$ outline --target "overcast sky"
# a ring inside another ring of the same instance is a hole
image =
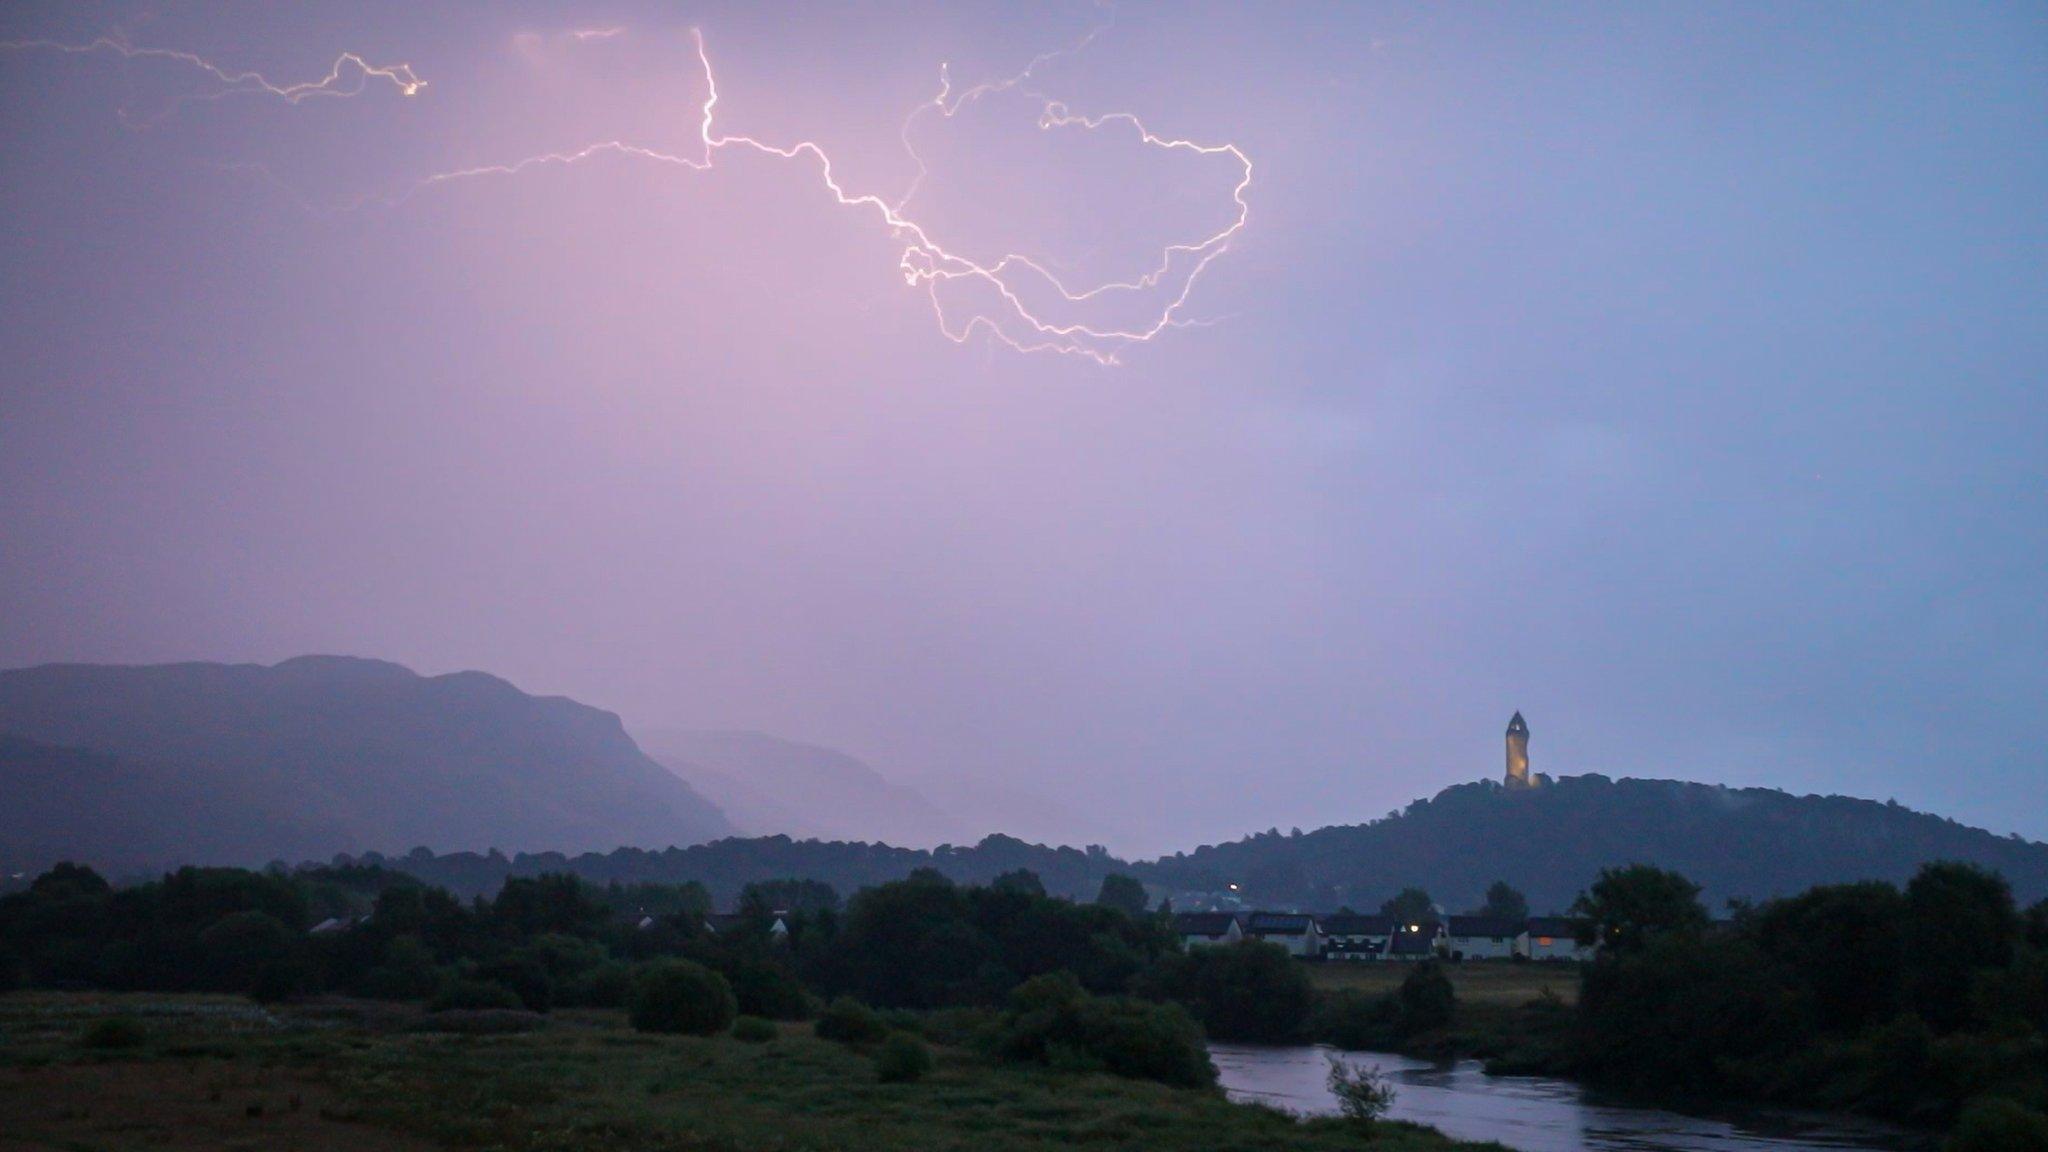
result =
[[[724,149],[708,172],[622,154],[419,186],[424,177],[612,140],[701,159],[699,26],[717,73],[719,130],[824,147],[845,190],[899,198],[917,175],[901,127],[949,63],[953,90],[1006,77],[1104,23],[1099,7],[615,6],[544,6],[9,5],[0,37],[177,49],[277,84],[318,80],[341,51],[416,71],[417,95],[372,76],[352,99],[229,94],[184,60],[0,49],[0,665],[369,654],[434,672],[476,668],[620,712],[630,725],[753,728],[850,750],[895,778],[1043,792],[1080,813],[1071,835],[1146,854],[1261,830],[1357,821],[1501,768],[1501,729],[1522,709],[1538,771],[1672,777],[1891,799],[2032,839],[2048,837],[2048,398],[2048,15],[2037,5],[1123,7],[1085,47],[911,134],[930,172],[907,211],[946,248],[985,262],[1017,251],[1082,286],[1128,279],[1233,220],[1231,157],[1146,147],[1121,126],[1040,130],[1041,93],[1080,114],[1135,112],[1159,137],[1237,146],[1255,165],[1247,220],[1158,337],[1122,348],[1120,366],[947,335],[876,213],[836,205],[812,163]],[[995,305],[963,290],[942,300],[955,323]],[[1134,297],[1119,326],[1163,303]]]

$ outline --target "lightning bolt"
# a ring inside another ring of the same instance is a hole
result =
[[[1132,345],[1150,341],[1168,329],[1198,324],[1180,316],[1201,276],[1247,226],[1253,170],[1252,160],[1233,143],[1209,144],[1155,134],[1133,113],[1082,116],[1025,88],[1037,68],[1090,42],[1100,28],[1067,50],[1041,55],[1015,76],[953,93],[943,66],[939,95],[910,112],[899,134],[919,169],[908,191],[894,202],[874,193],[851,193],[837,179],[830,154],[812,140],[777,145],[751,136],[722,134],[715,125],[719,94],[716,76],[701,30],[691,30],[706,87],[698,133],[701,155],[680,155],[617,139],[595,142],[573,150],[537,154],[507,163],[451,170],[425,176],[383,202],[393,207],[430,188],[470,179],[513,176],[538,168],[575,165],[603,156],[615,156],[702,171],[711,169],[719,151],[739,148],[788,161],[815,164],[820,183],[838,205],[870,214],[903,246],[897,267],[907,286],[925,291],[942,335],[962,345],[979,333],[1020,352],[1050,352],[1080,356],[1109,367],[1120,363],[1120,353]],[[1205,237],[1164,247],[1154,265],[1135,277],[1088,286],[1071,285],[1039,262],[1018,252],[983,262],[944,245],[908,213],[909,206],[927,173],[911,137],[917,118],[934,113],[949,119],[969,102],[1016,89],[1041,101],[1037,123],[1040,130],[1125,131],[1144,148],[1232,159],[1240,173],[1230,194],[1235,210],[1226,226]],[[1031,282],[1049,290],[1068,306],[1084,307],[1113,294],[1158,292],[1165,300],[1147,319],[1137,324],[1056,320],[1043,315],[1023,299]],[[939,289],[955,282],[978,283],[994,291],[999,308],[951,315]]]
[[[321,79],[287,84],[275,83],[256,71],[231,71],[196,54],[176,49],[133,46],[117,36],[104,36],[80,44],[47,39],[0,41],[0,51],[44,51],[72,55],[111,53],[125,60],[150,59],[176,62],[204,74],[214,86],[210,91],[182,97],[162,112],[137,122],[123,110],[123,120],[133,126],[145,126],[166,117],[180,103],[192,100],[215,100],[238,94],[266,95],[294,105],[315,97],[352,97],[362,94],[375,82],[387,82],[403,96],[414,96],[427,85],[407,64],[375,65],[353,52],[340,53]]]

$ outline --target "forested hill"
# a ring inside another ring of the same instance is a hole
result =
[[[1961,859],[1994,868],[2027,900],[2048,896],[2048,845],[2002,836],[1889,803],[1659,780],[1621,779],[1587,775],[1561,778],[1535,790],[1511,791],[1490,780],[1455,786],[1379,821],[1288,836],[1270,833],[1162,859],[1138,870],[1142,878],[1176,888],[1213,889],[1235,881],[1260,902],[1369,908],[1405,886],[1423,887],[1453,912],[1479,903],[1487,885],[1500,878],[1523,890],[1537,911],[1564,909],[1603,866],[1641,862],[1674,869],[1703,885],[1711,908],[1732,897],[1759,899],[1795,893],[1814,885],[1860,879],[1905,880],[1920,864],[1933,859]]]
[[[927,851],[873,844],[764,837],[658,850],[624,849],[604,854],[426,855],[379,861],[464,893],[490,893],[509,876],[566,870],[596,882],[701,882],[722,908],[748,883],[788,878],[823,880],[844,894],[930,867],[964,883],[986,883],[1008,870],[1029,869],[1056,895],[1091,899],[1106,874],[1119,872],[1139,877],[1158,893],[1220,893],[1236,882],[1244,899],[1255,906],[1372,909],[1406,886],[1422,887],[1451,912],[1476,907],[1489,883],[1500,878],[1525,891],[1536,912],[1565,909],[1602,867],[1643,861],[1675,869],[1703,884],[1711,908],[1732,896],[1762,899],[1828,883],[1870,878],[1904,881],[1922,862],[1962,859],[2000,870],[2027,902],[2048,895],[2048,845],[2002,837],[1886,803],[1676,782],[1568,777],[1536,790],[1513,793],[1490,781],[1456,786],[1380,821],[1290,836],[1270,833],[1148,862],[1119,860],[1102,849],[1051,848],[1004,836]]]
[[[426,677],[387,661],[303,656],[274,665],[192,663],[148,666],[52,665],[0,672],[0,863],[8,870],[39,869],[60,858],[86,861],[120,874],[177,863],[259,864],[375,849],[401,852],[414,845],[591,848],[696,842],[732,831],[717,809],[637,748],[615,715],[562,698],[530,696],[502,679],[475,672]]]

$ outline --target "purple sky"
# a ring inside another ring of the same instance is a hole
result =
[[[289,82],[318,79],[341,51],[412,67],[428,86],[410,99],[378,81],[350,100],[228,95],[179,61],[0,50],[0,661],[276,660],[308,651],[379,655],[430,672],[475,668],[621,712],[629,725],[754,728],[850,750],[897,779],[1013,786],[1061,798],[1122,852],[1158,852],[1269,827],[1355,821],[1500,767],[1500,729],[1521,708],[1539,771],[1676,777],[1875,796],[2041,839],[2048,637],[2048,18],[2038,6],[1126,7],[1084,50],[1041,67],[1032,84],[1078,113],[1134,112],[1160,135],[1238,145],[1256,164],[1248,225],[1192,289],[1179,327],[1122,351],[1122,367],[946,337],[875,213],[835,205],[812,165],[726,149],[709,172],[616,155],[409,190],[428,175],[610,141],[699,156],[699,26],[718,72],[720,130],[826,147],[847,190],[899,197],[917,172],[898,131],[949,61],[955,89],[1008,76],[1102,21],[1095,6],[352,6],[48,4],[0,12],[0,40],[124,38]],[[1081,284],[1128,278],[1231,221],[1231,162],[1137,146],[1128,133],[1038,130],[1039,103],[1012,90],[920,126],[919,223],[975,260],[1019,251]],[[1127,324],[1159,300],[1093,315]]]

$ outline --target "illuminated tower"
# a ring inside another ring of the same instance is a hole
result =
[[[1506,732],[1506,770],[1505,785],[1510,788],[1530,788],[1536,783],[1530,774],[1528,752],[1529,728],[1518,710],[1509,722]]]

